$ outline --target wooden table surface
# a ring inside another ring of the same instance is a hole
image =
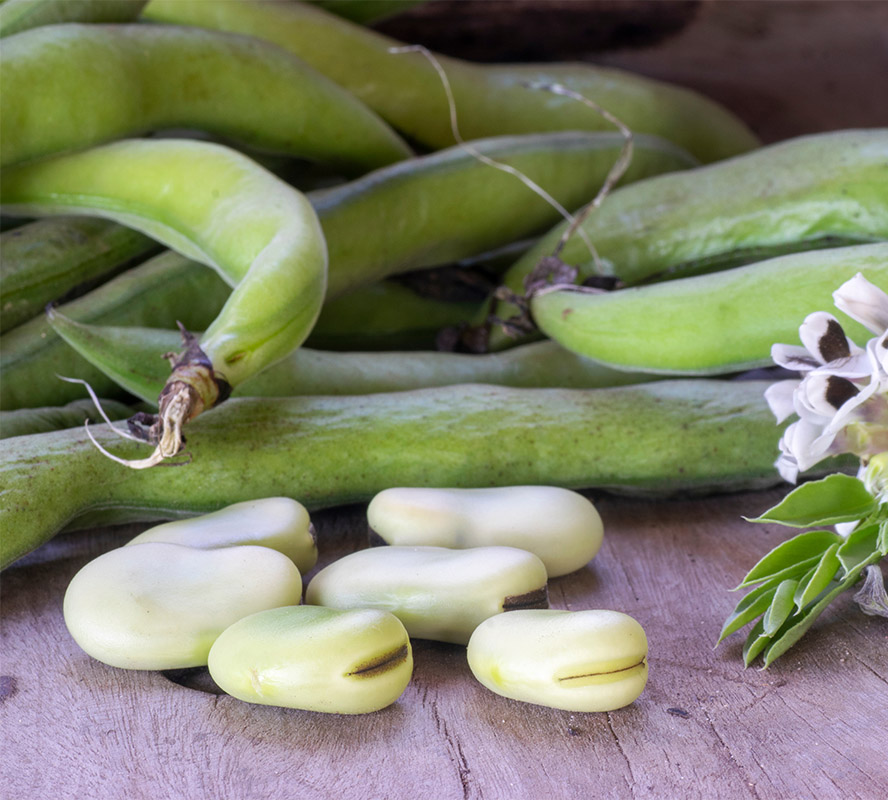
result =
[[[802,642],[766,671],[741,666],[742,633],[713,650],[720,626],[739,596],[729,592],[759,555],[785,537],[783,528],[745,523],[740,515],[758,513],[782,496],[779,490],[690,500],[644,501],[592,495],[605,523],[605,545],[588,568],[550,582],[550,605],[563,609],[607,608],[625,611],[642,622],[650,641],[650,679],[644,694],[630,707],[608,713],[580,714],[523,704],[495,696],[472,679],[462,647],[416,640],[414,678],[397,704],[374,714],[356,717],[256,706],[205,691],[201,674],[188,674],[184,686],[159,673],[118,670],[92,660],[77,648],[64,626],[60,607],[67,582],[86,561],[142,530],[135,526],[62,536],[5,573],[2,583],[2,673],[0,795],[6,799],[176,800],[180,798],[368,798],[535,798],[792,798],[876,800],[888,784],[885,734],[888,720],[888,620],[862,616],[848,595],[840,598]],[[367,542],[364,508],[355,507],[316,514],[322,565]]]
[[[397,704],[373,715],[346,717],[254,706],[208,692],[200,672],[177,677],[184,685],[161,674],[116,670],[88,659],[68,636],[60,613],[64,588],[80,565],[142,530],[138,525],[62,536],[3,574],[0,655],[0,796],[5,800],[122,800],[294,798],[394,799],[699,798],[839,799],[884,797],[888,786],[888,620],[861,615],[848,595],[838,599],[800,644],[767,671],[742,668],[740,634],[713,651],[720,625],[738,597],[728,591],[762,553],[786,536],[782,528],[749,524],[740,519],[774,504],[784,490],[689,500],[643,501],[594,495],[606,525],[606,544],[589,568],[551,582],[553,608],[617,608],[638,618],[650,639],[650,680],[644,693],[631,707],[605,714],[575,714],[512,702],[491,694],[472,679],[462,647],[416,641],[414,679]],[[721,1],[701,4],[689,25],[653,45],[595,53],[597,60],[698,87],[743,115],[766,141],[841,127],[888,125],[884,88],[888,67],[888,2],[750,3]],[[354,507],[315,515],[321,541],[321,565],[365,543],[364,508]]]

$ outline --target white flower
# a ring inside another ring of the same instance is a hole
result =
[[[780,423],[794,413],[800,418],[788,427],[780,441],[781,454],[775,465],[786,481],[795,482],[799,472],[808,469],[828,456],[848,452],[866,457],[888,449],[888,295],[858,274],[837,290],[833,295],[838,308],[877,334],[863,350],[848,338],[838,320],[828,312],[815,312],[807,317],[799,329],[803,347],[777,344],[772,349],[772,358],[778,365],[802,373],[802,381],[790,380],[775,383],[766,390],[765,398]]]

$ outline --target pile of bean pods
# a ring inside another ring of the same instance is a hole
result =
[[[764,146],[732,112],[687,89],[590,64],[482,65],[416,52],[318,4],[253,0],[7,0],[0,8],[0,126],[2,286],[0,290],[1,568],[70,527],[183,518],[274,495],[296,498],[310,510],[369,499],[391,487],[463,489],[534,484],[657,495],[735,490],[778,484],[774,463],[780,433],[762,396],[767,381],[737,379],[769,364],[772,343],[793,341],[806,314],[829,306],[836,285],[858,273],[888,290],[888,130],[849,130],[806,136]],[[113,420],[129,417],[128,425],[82,427],[87,383]],[[632,157],[612,192],[600,194],[627,151]],[[850,338],[862,333],[857,322],[841,317]],[[487,645],[478,645],[476,663],[491,664]],[[608,112],[600,115],[574,96],[593,101]]]

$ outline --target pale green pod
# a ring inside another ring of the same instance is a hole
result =
[[[411,150],[380,118],[345,90],[281,48],[252,38],[182,26],[65,24],[42,27],[5,41],[0,58],[4,89],[0,104],[0,161],[3,167],[155,131],[184,130],[204,132],[255,150],[327,163],[358,174],[411,156]]]
[[[615,368],[674,375],[703,375],[735,372],[771,364],[771,348],[774,343],[798,341],[798,327],[808,314],[833,307],[833,290],[859,272],[879,287],[888,289],[888,242],[793,254],[726,271],[600,294],[581,293],[568,288],[540,294],[531,301],[532,316],[542,332],[569,350]],[[841,313],[836,313],[846,333],[853,341],[864,342],[871,336],[864,326]]]
[[[547,574],[544,564],[531,553],[511,547],[482,547],[465,550],[455,550],[439,547],[386,547],[361,550],[337,560],[316,574],[306,589],[306,603],[338,608],[375,608],[391,612],[401,620],[411,637],[465,644],[476,627],[488,617],[518,608],[547,608]]]
[[[553,486],[511,486],[495,488],[464,489],[414,488],[390,488],[376,495],[369,505],[367,515],[370,528],[390,545],[433,545],[450,548],[467,548],[496,545],[514,547],[534,553],[545,564],[549,578],[567,574],[581,568],[596,555],[602,543],[603,529],[601,518],[591,502],[576,492]]]
[[[412,678],[413,660],[409,638],[403,625],[391,614],[371,609],[340,610],[310,606],[291,606],[260,612],[236,622],[218,637],[209,654],[209,671],[215,682],[228,694],[247,702],[340,714],[357,714],[377,711],[395,702]]]
[[[4,0],[0,9],[0,37],[5,37],[26,30],[46,25],[69,22],[93,23],[126,22],[134,20],[140,13],[147,0]]]
[[[254,545],[268,547],[288,557],[303,574],[316,565],[318,554],[315,534],[308,512],[302,504],[288,497],[269,497],[234,504],[208,514],[158,525],[142,533],[129,542],[127,546],[142,544],[148,542],[164,542],[202,549],[214,549],[244,545]]]
[[[246,546],[204,550],[169,543],[151,542],[134,547],[123,547],[108,552],[88,563],[74,576],[66,592],[63,609],[67,628],[79,646],[92,657],[117,668],[160,670],[206,665],[210,647],[222,631],[242,617],[262,610],[300,603],[302,576],[289,558],[267,547]]]
[[[548,609],[520,611],[491,618],[480,625],[472,636],[467,649],[468,663],[475,677],[486,687],[497,694],[516,700],[577,712],[610,711],[631,704],[643,692],[648,676],[646,635],[640,624],[625,613],[606,610],[570,611]]]

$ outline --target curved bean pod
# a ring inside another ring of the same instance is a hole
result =
[[[378,116],[333,82],[276,46],[250,38],[201,29],[143,25],[98,26],[70,24],[37,28],[5,43],[0,58],[5,83],[0,104],[0,162],[4,166],[162,129],[191,128],[206,131],[259,150],[308,158],[362,172],[411,156],[410,149]]]
[[[260,397],[281,397],[315,395],[358,395],[473,383],[520,387],[598,388],[646,382],[655,379],[656,375],[612,369],[566,350],[555,342],[535,342],[500,353],[483,355],[431,352],[326,352],[303,347],[238,387],[233,395]],[[167,371],[161,353],[175,351],[182,343],[172,331],[130,327],[93,326],[75,322],[54,309],[47,313],[49,324],[80,355],[117,385],[147,402],[153,402],[163,386]]]
[[[4,333],[42,312],[47,303],[57,300],[73,289],[88,286],[111,273],[122,270],[132,261],[157,249],[158,245],[149,238],[135,231],[108,221],[89,218],[72,217],[39,220],[0,234],[0,333]]]
[[[617,70],[577,64],[515,65],[478,65],[456,59],[438,57],[451,82],[461,134],[467,139],[550,130],[598,130],[611,128],[602,117],[570,99],[526,88],[526,82],[559,83],[598,102],[635,132],[655,134],[680,145],[704,162],[724,158],[757,146],[757,139],[739,119],[717,104],[689,90]],[[444,89],[434,67],[420,54],[398,55],[388,52],[396,41],[304,4],[231,0],[151,0],[142,15],[148,20],[205,27],[252,35],[281,45],[356,95],[391,124],[414,139],[436,149],[454,144]]]
[[[677,174],[654,177],[616,190],[583,224],[583,229],[594,244],[607,271],[629,286],[654,277],[682,276],[761,260],[787,252],[825,247],[836,241],[848,243],[888,239],[888,130],[850,130],[802,137],[776,144],[730,160]],[[523,282],[542,257],[552,254],[566,227],[561,224],[544,237],[507,271],[503,283],[515,292],[523,293]],[[581,238],[573,236],[559,255],[565,262],[579,267],[581,279],[594,273],[594,264]],[[503,319],[517,311],[511,304],[499,303],[495,313]],[[506,343],[501,335],[493,337],[498,345]]]
[[[308,194],[309,201],[317,205],[331,257],[331,282],[338,291],[372,282],[375,277],[474,255],[510,240],[513,230],[522,235],[553,222],[556,212],[520,182],[481,163],[459,148],[388,167],[335,189]],[[512,163],[550,187],[563,202],[575,205],[596,191],[620,148],[620,140],[616,135],[583,133],[501,138],[477,144],[488,156]],[[173,299],[185,316],[173,317],[166,313],[155,321],[140,307],[150,303],[156,313],[163,305],[157,292],[167,293],[155,284],[139,299],[134,285],[130,298],[133,325],[170,325],[179,318],[190,328],[205,328],[225,302],[217,280],[183,258],[175,256],[186,273]],[[83,363],[71,353],[67,358],[56,351],[54,362],[40,364],[35,352],[52,346],[52,340],[43,339],[25,348],[33,362],[26,366],[34,395],[12,398],[9,379],[0,388],[0,407],[11,408],[26,405],[58,405],[79,396],[53,378],[53,372],[99,381],[95,388],[103,396],[114,396],[114,388],[94,370],[82,375]],[[640,136],[629,179],[690,165],[690,157],[665,142]],[[81,321],[120,324],[127,319],[87,316],[85,307]],[[49,329],[40,323],[28,323],[32,333],[39,328],[42,338]],[[399,220],[398,237],[391,230],[391,219]]]
[[[0,10],[0,38],[40,26],[68,22],[128,22],[137,19],[147,0],[4,0]]]
[[[189,347],[173,368],[160,404],[160,415],[146,437],[158,445],[153,456],[135,466],[150,466],[182,449],[181,425],[226,397],[229,389],[295,349],[308,334],[320,310],[326,286],[327,250],[317,218],[306,198],[240,154],[223,147],[200,142],[167,140],[149,141],[131,140],[5,170],[1,200],[15,213],[43,213],[78,212],[110,218],[136,228],[192,258],[214,267],[235,289],[196,347]]]
[[[0,453],[0,470],[5,490],[0,500],[0,566],[6,565],[43,543],[78,516],[95,509],[138,509],[148,518],[173,518],[207,512],[239,501],[271,496],[293,496],[310,510],[368,499],[392,485],[456,487],[538,484],[607,489],[638,494],[719,491],[773,485],[781,480],[773,467],[780,431],[762,395],[768,381],[723,382],[697,379],[600,390],[519,389],[472,385],[368,396],[271,399],[234,398],[190,425],[187,447],[193,459],[187,467],[136,472],[122,468],[99,453],[81,429],[7,439]],[[134,455],[138,446],[97,427],[96,440],[121,455]]]
[[[176,253],[168,252],[150,260],[62,307],[66,316],[79,321],[100,324],[166,325],[172,328],[179,320],[190,330],[201,330],[210,324],[230,293],[230,289],[213,270],[184,258]],[[0,406],[4,411],[38,406],[58,406],[83,397],[84,387],[59,380],[57,375],[87,380],[99,396],[120,399],[125,396],[117,385],[80,356],[55,333],[42,314],[0,337]]]
[[[797,342],[797,328],[809,313],[833,307],[832,291],[859,272],[877,285],[888,290],[888,242],[790,255],[720,273],[699,276],[601,294],[580,293],[571,288],[541,294],[531,300],[533,318],[545,334],[569,349],[615,367],[664,374],[699,375],[731,372],[770,364],[771,346],[776,342]],[[850,338],[865,342],[871,335],[864,326],[841,313],[836,313]]]

